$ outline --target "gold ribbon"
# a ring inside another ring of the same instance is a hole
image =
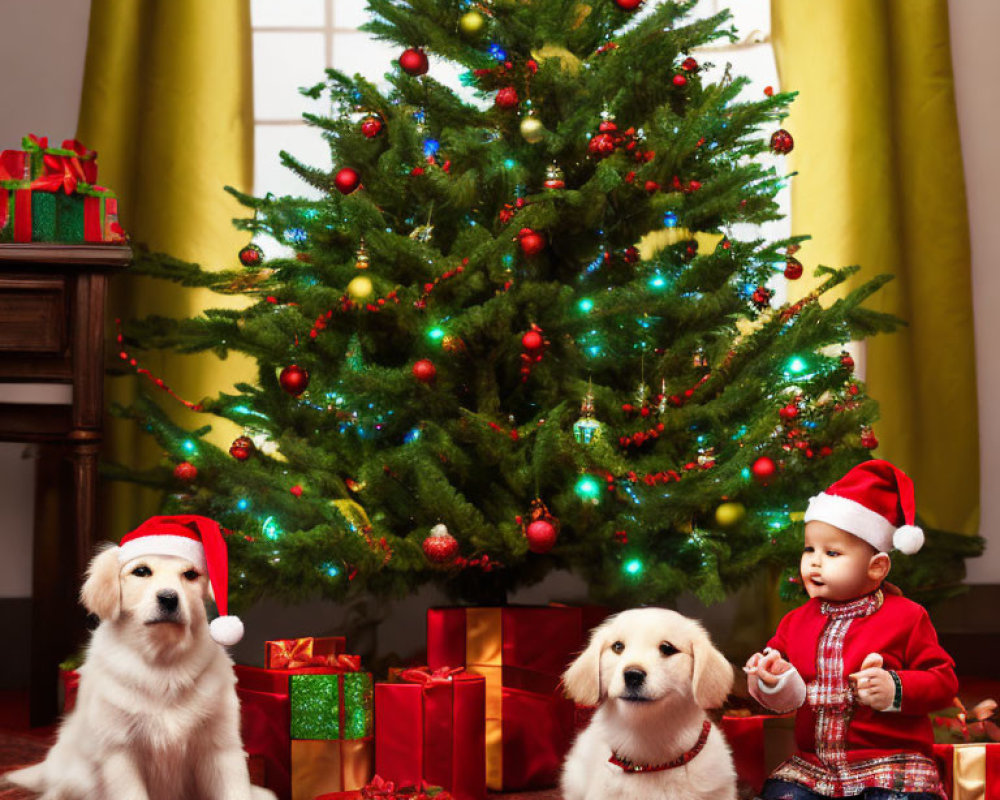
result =
[[[466,613],[466,667],[469,673],[483,675],[486,683],[486,782],[488,788],[500,791],[503,786],[502,711],[502,610],[498,608],[467,608]]]
[[[311,800],[324,793],[359,790],[368,783],[374,772],[374,751],[373,742],[371,738],[363,740],[340,741],[334,740],[292,740],[291,745],[291,766],[292,800]]]
[[[960,744],[953,747],[953,781],[952,800],[986,800],[986,744]]]

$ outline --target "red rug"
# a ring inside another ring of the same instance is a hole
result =
[[[0,774],[37,762],[42,760],[49,747],[49,743],[39,738],[0,731]],[[30,800],[36,795],[14,788],[0,788],[0,800]]]

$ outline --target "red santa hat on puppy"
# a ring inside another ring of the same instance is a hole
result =
[[[227,615],[228,573],[228,558],[227,547],[218,523],[209,518],[196,515],[153,516],[122,538],[118,555],[119,564],[148,555],[175,556],[187,559],[199,569],[207,572],[220,616],[211,622],[209,629],[212,639],[223,645],[234,645],[243,638],[244,628],[240,618]]]
[[[885,460],[870,460],[856,466],[822,493],[810,499],[804,521],[822,521],[854,535],[869,543],[880,552],[889,552],[893,547],[906,554],[916,553],[924,544],[924,532],[915,525],[915,499],[913,481],[902,471]]]

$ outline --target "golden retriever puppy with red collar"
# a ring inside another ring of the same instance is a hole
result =
[[[564,764],[561,784],[564,800],[734,800],[736,796],[736,775],[728,745],[705,711],[720,707],[733,686],[733,670],[699,623],[671,610],[641,607],[615,615],[593,631],[589,645],[562,676],[567,695],[580,704],[598,706],[589,726],[578,736]]]
[[[138,544],[106,548],[92,560],[80,598],[85,607],[102,620],[91,639],[83,666],[76,706],[61,725],[57,741],[42,763],[3,776],[8,783],[39,793],[41,800],[274,800],[273,792],[250,785],[247,761],[240,739],[240,715],[231,658],[213,637],[222,626],[209,626],[204,602],[210,595],[207,561],[199,543],[183,542],[192,525],[167,523],[172,538],[143,536]],[[230,631],[241,623],[226,616]]]

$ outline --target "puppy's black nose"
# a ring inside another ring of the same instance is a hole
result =
[[[626,669],[623,676],[627,690],[638,690],[642,685],[646,676],[644,671],[637,669]]]
[[[161,590],[156,595],[159,607],[165,611],[171,613],[176,611],[178,607],[179,601],[178,593],[174,590]]]

